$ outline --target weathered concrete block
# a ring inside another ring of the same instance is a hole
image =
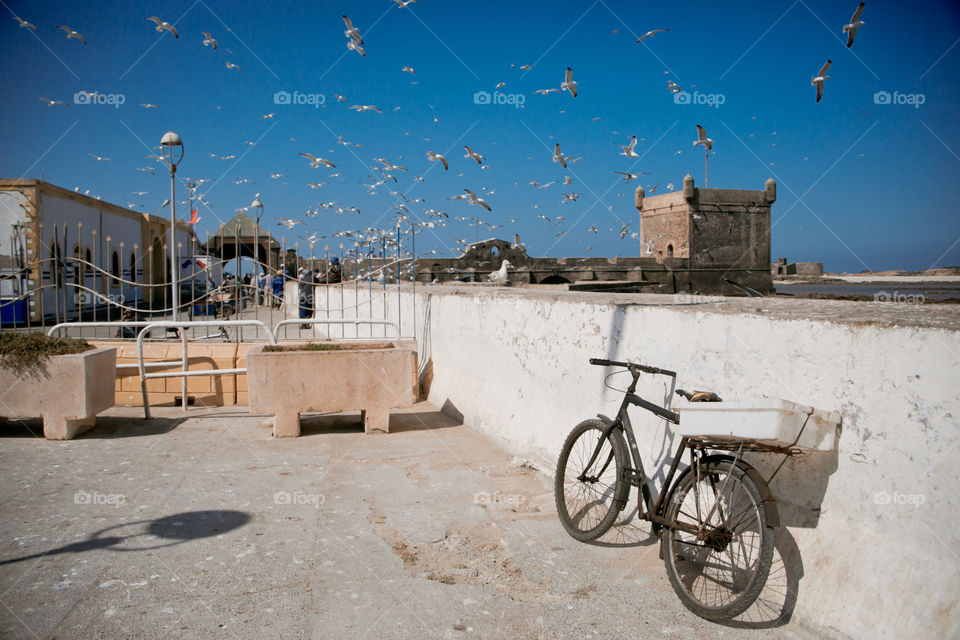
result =
[[[275,437],[291,437],[300,435],[299,415],[308,412],[332,412],[360,410],[366,433],[374,429],[389,432],[389,410],[395,408],[408,408],[417,401],[417,354],[415,341],[390,341],[387,348],[374,348],[373,344],[353,344],[345,350],[264,352],[265,345],[255,345],[246,355],[249,406],[251,413],[275,414],[273,431]]]
[[[0,388],[8,390],[0,407],[3,418],[42,417],[45,437],[49,439],[69,439],[94,425],[96,414],[114,405],[116,349],[109,347],[98,347],[83,353],[53,356],[37,373],[25,376],[5,368],[0,368]]]

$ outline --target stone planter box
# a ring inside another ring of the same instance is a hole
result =
[[[82,353],[53,356],[48,359],[42,368],[34,373],[20,374],[6,368],[0,368],[0,389],[4,390],[0,404],[0,414],[4,418],[29,418],[42,417],[45,438],[59,440],[69,439],[93,426],[98,413],[114,405],[114,383],[116,372],[116,349],[112,347],[98,347]]]
[[[299,414],[310,412],[335,412],[360,410],[365,432],[369,433],[373,429],[389,432],[389,410],[411,407],[418,399],[417,354],[415,341],[391,341],[379,343],[330,343],[344,346],[344,350],[264,352],[265,345],[256,345],[247,354],[247,380],[250,412],[274,414],[273,436],[278,437],[300,436]],[[288,349],[297,345],[282,345]]]

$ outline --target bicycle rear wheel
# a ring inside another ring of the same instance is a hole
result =
[[[688,468],[678,479],[671,492],[665,516],[669,522],[676,522],[676,528],[666,528],[663,539],[666,570],[673,589],[686,607],[699,616],[709,620],[726,620],[742,613],[752,605],[764,587],[771,566],[773,550],[773,534],[763,493],[744,463],[735,463],[731,457],[707,459],[697,467]]]
[[[555,497],[558,514],[564,529],[574,538],[580,541],[589,541],[600,537],[612,526],[618,514],[626,506],[630,486],[622,479],[622,472],[627,464],[627,448],[620,431],[615,429],[606,437],[602,437],[606,425],[597,418],[579,423],[567,437],[559,456],[555,478]]]

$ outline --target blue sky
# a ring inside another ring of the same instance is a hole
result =
[[[417,251],[453,255],[459,240],[520,235],[532,256],[640,256],[640,239],[619,238],[622,225],[639,232],[632,194],[638,181],[624,182],[613,171],[648,172],[638,182],[661,193],[690,173],[703,186],[704,154],[691,144],[701,123],[715,143],[709,166],[711,187],[761,189],[769,176],[778,181],[778,199],[773,208],[773,257],[822,261],[831,272],[960,266],[960,86],[960,8],[954,3],[867,2],[855,43],[848,51],[841,32],[857,2],[732,3],[532,2],[456,3],[424,0],[403,9],[390,0],[359,2],[14,2],[0,1],[0,92],[2,99],[0,177],[39,178],[155,214],[170,191],[166,168],[144,157],[168,129],[180,133],[186,148],[177,178],[205,177],[198,235],[203,239],[259,193],[265,207],[262,225],[310,254],[302,237],[316,231],[334,251],[342,240],[329,238],[336,230],[394,227],[398,190],[415,220],[428,208],[448,212],[450,224],[417,234]],[[409,170],[368,195],[375,158],[384,158]],[[342,13],[348,14],[365,39],[366,58],[346,49]],[[80,89],[123,98],[119,106],[73,103]],[[809,81],[828,58],[833,62],[820,104]],[[274,103],[281,91],[323,97],[324,105]],[[493,212],[450,198],[466,188],[484,196]],[[559,86],[569,65],[580,94],[532,92]],[[360,208],[359,214],[326,209],[304,219],[305,210],[328,201]],[[692,100],[723,104],[677,104],[666,80],[674,80]],[[578,160],[565,171],[552,161],[553,143]],[[478,91],[501,92],[511,104],[476,104]],[[147,15],[175,24],[181,38],[156,32]],[[313,169],[298,153],[322,155],[338,167]],[[486,156],[486,169],[462,155],[465,144]],[[640,159],[617,155],[634,134]],[[449,171],[427,160],[428,149],[448,156]],[[305,220],[291,231],[275,224],[277,216]],[[55,27],[66,24],[85,36],[87,46]],[[503,228],[475,227],[457,217],[475,217]],[[659,27],[671,30],[635,44],[638,35]],[[218,50],[203,46],[202,30],[218,39]],[[46,107],[37,97],[68,101],[72,106]],[[350,111],[354,104],[378,106],[384,113]],[[38,26],[38,33],[18,26],[13,14]],[[578,193],[577,201],[561,204],[562,194]],[[360,148],[335,144],[339,134]],[[558,181],[544,190],[527,184]],[[113,159],[98,163],[88,152]],[[328,182],[314,191],[307,182]],[[135,170],[153,166],[154,176]]]

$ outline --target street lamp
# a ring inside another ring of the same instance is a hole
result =
[[[260,269],[259,262],[259,241],[258,234],[260,222],[264,207],[259,198],[259,193],[256,193],[253,201],[250,205],[250,210],[255,213],[254,244],[254,285],[258,293],[257,297],[259,297],[259,273]],[[268,263],[269,261],[269,248],[268,250]]]
[[[170,169],[171,185],[170,208],[170,221],[169,242],[172,295],[172,320],[176,322],[179,303],[178,279],[177,274],[178,266],[175,254],[175,175],[177,167],[184,157],[184,149],[182,141],[174,131],[169,131],[162,137],[161,144],[162,158]]]

